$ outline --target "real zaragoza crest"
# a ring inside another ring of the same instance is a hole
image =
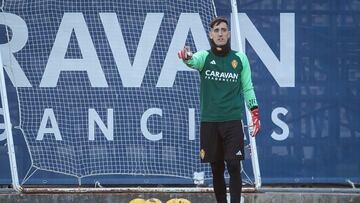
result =
[[[238,64],[238,63],[235,59],[233,60],[232,60],[231,64],[233,68],[233,69],[237,69],[236,68]]]
[[[201,149],[200,151],[200,155],[201,159],[204,159],[205,155],[205,153],[204,149]]]

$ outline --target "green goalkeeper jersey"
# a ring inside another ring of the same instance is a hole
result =
[[[223,57],[217,56],[210,50],[206,51],[200,51],[196,53],[188,60],[183,62],[190,68],[198,70],[201,78],[200,93],[201,122],[219,122],[233,120],[241,120],[244,109],[244,99],[248,108],[251,109],[257,105],[256,99],[251,78],[251,72],[249,62],[247,56],[243,53],[231,50],[227,55]]]

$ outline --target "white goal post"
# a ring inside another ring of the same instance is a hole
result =
[[[5,77],[4,72],[4,68],[1,55],[1,49],[0,52],[0,68],[1,66],[0,75],[0,83],[1,89],[0,87],[1,95],[0,93],[2,103],[4,120],[5,128],[5,133],[6,135],[8,152],[10,164],[10,168],[12,180],[13,187],[16,191],[20,192],[22,189],[19,183],[18,170],[16,160],[15,150],[12,132],[12,126],[10,118],[10,113],[9,109],[6,85]]]
[[[255,137],[249,136],[248,136],[250,140],[251,156],[253,170],[255,183],[255,186],[258,190],[261,186],[261,178],[259,162],[258,158],[256,141]],[[237,0],[231,0],[232,12],[233,18],[231,18],[235,20],[235,23],[236,41],[240,50],[238,51],[244,51],[244,50],[241,37],[240,26],[238,15]],[[245,104],[245,107],[247,122],[248,135],[250,135],[251,131],[252,119],[249,109],[248,110]]]

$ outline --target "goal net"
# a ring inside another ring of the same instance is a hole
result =
[[[3,57],[6,71],[16,88],[20,115],[20,123],[18,127],[22,132],[30,154],[31,166],[21,184],[31,183],[31,175],[37,171],[47,171],[69,175],[79,179],[90,176],[101,175],[135,175],[176,177],[193,180],[194,172],[204,172],[206,180],[212,176],[208,165],[199,163],[199,73],[186,68],[177,58],[176,51],[186,44],[193,50],[210,48],[207,42],[208,23],[216,14],[213,0],[184,1],[144,0],[94,0],[90,1],[78,0],[49,1],[45,0],[28,1],[14,0],[3,2],[3,23],[7,25],[7,36],[9,41],[6,45],[8,57]],[[18,27],[25,27],[27,34],[20,33]],[[22,70],[27,80],[23,80],[19,71],[14,70]],[[250,163],[248,155],[246,162]]]

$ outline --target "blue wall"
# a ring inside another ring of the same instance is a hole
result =
[[[238,3],[239,13],[245,13],[265,41],[265,45],[271,49],[273,55],[281,62],[287,61],[280,55],[282,43],[294,50],[294,73],[288,71],[293,67],[284,67],[288,77],[294,77],[294,84],[288,86],[279,84],[284,78],[277,78],[269,71],[274,67],[268,64],[262,55],[264,49],[256,50],[261,46],[256,44],[253,39],[248,39],[244,45],[252,67],[254,84],[259,103],[262,128],[257,140],[259,159],[263,183],[345,183],[348,178],[354,182],[360,182],[360,160],[359,156],[360,136],[360,32],[360,3],[355,0],[344,1],[334,0],[314,2],[309,0],[305,1],[282,1],[260,0]],[[13,129],[21,178],[24,177],[30,164],[30,160],[22,133],[17,129]],[[114,183],[122,182],[143,183],[144,179],[149,182],[184,183],[181,178],[147,176],[141,177],[123,176],[118,179],[111,177],[101,177],[105,182]],[[30,183],[76,183],[78,179],[68,176],[43,172],[38,172],[30,179]],[[0,180],[0,184],[9,184],[11,180],[4,138],[1,134],[0,141]],[[280,14],[294,14],[294,30],[290,27],[285,27],[283,33],[289,33],[294,32],[294,41],[281,42],[281,25]],[[16,89],[8,82],[9,99],[13,126],[19,126],[19,118]],[[215,2],[217,14],[230,18],[231,8],[230,3],[221,0]],[[23,16],[21,12],[36,13],[38,9],[24,3],[24,10],[7,7],[5,2],[5,11],[13,9],[18,16]],[[0,31],[0,40],[2,44],[7,42],[3,24]],[[29,32],[29,36],[43,35],[42,32]],[[91,182],[96,178],[83,178],[83,182]],[[151,82],[152,78],[145,75],[145,82]],[[23,19],[32,23],[36,17]],[[20,51],[16,56],[20,58],[24,54]],[[165,104],[160,103],[165,109],[170,108]],[[49,38],[55,38],[53,31]],[[144,83],[144,89],[149,87]],[[290,133],[285,133],[287,127]],[[37,64],[32,60],[30,64]],[[185,98],[183,102],[190,102]],[[71,12],[66,10],[60,12]],[[153,101],[149,102],[150,107]],[[249,29],[243,27],[239,29]],[[150,93],[145,90],[145,94]]]

